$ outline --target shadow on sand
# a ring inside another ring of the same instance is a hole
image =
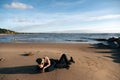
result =
[[[32,65],[30,66],[26,66],[14,67],[0,68],[0,74],[36,74],[40,73],[37,67],[37,65]]]
[[[97,51],[97,53],[102,53],[103,54],[110,53],[112,55],[110,56],[105,56],[103,57],[108,57],[113,59],[113,62],[120,63],[120,49],[114,49],[108,46],[101,43],[97,43],[99,44],[93,44],[91,48],[102,49],[103,51]],[[109,51],[105,50],[107,51],[104,51],[105,49],[109,49]]]

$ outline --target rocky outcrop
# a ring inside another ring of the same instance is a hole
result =
[[[111,38],[110,38],[107,40],[108,44],[111,48],[120,48],[120,37],[113,37]]]

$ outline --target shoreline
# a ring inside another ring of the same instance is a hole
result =
[[[119,73],[120,75],[120,67],[119,69],[120,63],[114,60],[117,60],[117,58],[111,58],[116,56],[112,54],[117,54],[110,50],[112,49],[102,47],[98,47],[92,44],[84,43],[77,43],[73,44],[69,43],[70,44],[60,43],[0,43],[0,79],[3,80],[41,80],[39,79],[46,80],[50,80],[48,79],[55,80],[119,80],[120,78]],[[50,58],[57,59],[61,58],[59,57],[64,53],[66,54],[68,58],[73,57],[76,63],[71,65],[69,70],[63,69],[57,69],[51,72],[45,73],[36,73],[35,70],[35,66],[38,64],[35,62],[36,58],[47,56]],[[29,56],[25,56],[23,55],[27,53],[31,53],[31,55]]]
[[[92,44],[102,41],[104,41],[114,35],[119,36],[120,34],[86,34],[88,33],[80,34],[82,33],[76,34],[66,34],[68,33],[64,34],[60,34],[50,33],[52,34],[47,33],[45,34],[28,34],[30,35],[24,34],[14,34],[16,35],[10,34],[5,34],[5,37],[4,35],[0,35],[0,42],[10,42],[23,43],[21,42],[26,43],[94,43]]]

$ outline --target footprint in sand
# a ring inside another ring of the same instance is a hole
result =
[[[5,58],[0,58],[0,62],[5,61]]]
[[[31,52],[24,52],[24,53],[20,55],[22,56],[31,56],[35,55]]]
[[[3,75],[4,76],[0,76],[0,80],[3,80],[5,76]]]

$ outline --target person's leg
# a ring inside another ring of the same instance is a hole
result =
[[[58,62],[60,64],[69,64],[69,60],[68,60],[66,55],[64,54],[62,54],[62,55]]]
[[[75,60],[74,62],[73,57],[70,57],[69,63],[70,62],[75,63]]]
[[[55,67],[58,68],[65,68],[69,69],[70,65],[69,67],[69,62],[66,55],[64,54],[62,54],[62,55],[58,61]]]

